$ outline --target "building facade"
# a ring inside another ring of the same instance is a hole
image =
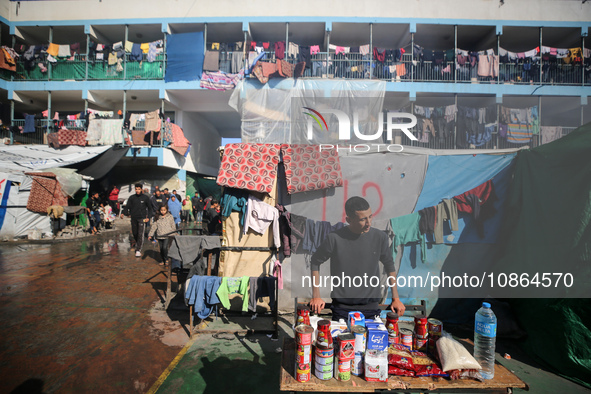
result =
[[[111,0],[65,1],[31,1],[5,1],[0,5],[1,45],[14,50],[14,62],[0,68],[0,95],[4,143],[45,144],[51,131],[56,111],[67,129],[87,128],[76,116],[89,110],[111,113],[114,118],[157,110],[180,127],[192,145],[186,158],[166,148],[159,135],[148,134],[141,147],[129,138],[128,167],[157,166],[169,169],[183,180],[188,173],[215,176],[219,165],[218,147],[223,138],[241,138],[241,116],[228,105],[232,89],[214,90],[199,80],[169,82],[165,79],[171,63],[167,47],[172,35],[203,32],[203,51],[215,52],[219,71],[234,75],[263,51],[266,61],[275,62],[281,57],[289,64],[307,62],[300,76],[321,83],[337,79],[385,81],[384,111],[403,111],[415,113],[419,121],[413,130],[419,141],[411,141],[401,134],[394,137],[396,143],[433,148],[455,148],[490,149],[539,145],[560,137],[590,120],[591,64],[590,52],[591,4],[578,0],[465,0],[445,1],[431,0],[354,2],[342,1],[285,3],[220,1],[208,4],[186,0],[167,1]],[[36,114],[35,132],[23,133],[25,114]],[[132,44],[144,44],[145,53],[134,53]],[[133,128],[143,130],[141,120]],[[58,53],[69,45],[70,51]],[[58,51],[56,57],[47,52]]]

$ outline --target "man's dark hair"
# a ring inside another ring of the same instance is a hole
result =
[[[165,191],[166,191],[170,190],[167,188],[162,189]]]
[[[135,188],[142,188],[143,190],[143,185],[140,183],[136,183],[135,186]]]
[[[355,196],[348,199],[345,204],[345,209],[347,217],[355,217],[355,212],[368,210],[370,207],[369,203],[363,198],[358,196]]]

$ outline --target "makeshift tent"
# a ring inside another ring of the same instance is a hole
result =
[[[202,73],[204,54],[204,39],[203,32],[190,33],[172,34],[168,35],[166,47],[167,64],[165,78],[165,82],[190,81],[199,80]]]
[[[0,237],[20,237],[35,229],[43,234],[51,232],[51,223],[46,213],[38,212],[33,212],[27,209],[30,194],[33,187],[33,177],[25,174],[37,172],[41,174],[52,169],[85,161],[91,159],[107,150],[110,146],[92,147],[82,148],[84,147],[71,146],[59,151],[46,146],[32,145],[13,145],[0,148],[0,167],[3,171],[0,175],[0,188]],[[56,169],[57,180],[63,183],[68,194],[73,193],[81,186],[79,176],[66,169]]]
[[[584,293],[579,297],[589,297],[589,282],[591,278],[591,160],[591,124],[586,124],[561,139],[527,151],[520,152],[515,162],[514,180],[508,197],[506,221],[503,228],[503,253],[496,265],[499,271],[512,272],[517,265],[522,271],[573,273],[577,286],[582,286]],[[563,375],[591,388],[591,299],[509,299],[521,326],[529,333],[522,346],[544,364]],[[548,333],[552,334],[552,340],[548,340]]]

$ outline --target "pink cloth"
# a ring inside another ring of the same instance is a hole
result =
[[[283,286],[282,269],[281,263],[277,258],[274,263],[273,274],[277,279],[277,283],[278,289],[283,289]]]
[[[320,50],[319,45],[314,45],[310,47],[310,53],[312,54],[316,54],[320,52]]]
[[[340,46],[336,46],[335,54],[344,53],[345,53],[345,47]]]

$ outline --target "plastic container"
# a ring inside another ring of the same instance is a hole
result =
[[[495,352],[495,348],[497,325],[497,319],[489,303],[483,302],[481,307],[477,312],[475,316],[474,349],[474,359],[482,366],[481,375],[486,379],[493,379],[494,375]]]

